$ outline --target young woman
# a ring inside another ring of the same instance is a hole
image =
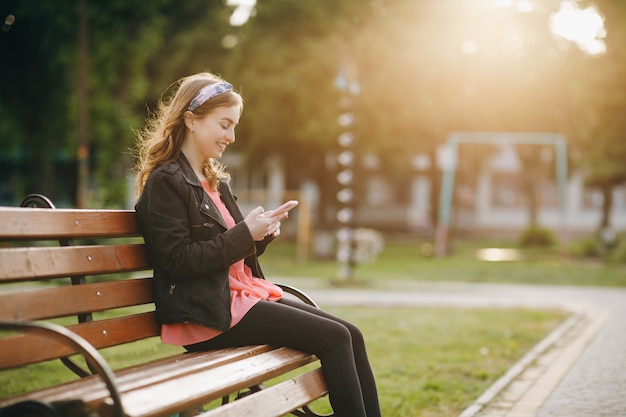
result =
[[[235,139],[235,130],[243,110],[243,101],[229,83],[210,73],[201,73],[180,79],[171,96],[160,103],[156,113],[139,134],[139,156],[137,189],[140,194],[136,207],[137,218],[154,265],[154,293],[157,317],[162,327],[161,337],[164,342],[183,346],[190,351],[259,344],[285,346],[315,354],[320,360],[329,391],[329,399],[337,417],[380,416],[377,392],[361,332],[354,325],[300,302],[283,299],[281,289],[265,280],[257,259],[279,233],[281,222],[288,214],[284,209],[267,212],[260,206],[243,216],[229,188],[229,177],[217,160]]]

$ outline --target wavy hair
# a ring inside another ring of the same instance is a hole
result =
[[[145,127],[137,132],[136,167],[137,174],[135,185],[137,193],[141,193],[149,176],[155,168],[168,162],[178,160],[185,137],[186,129],[184,118],[190,103],[202,88],[213,83],[224,82],[220,77],[208,72],[204,72],[182,78],[173,84],[173,91],[166,99],[160,98],[155,112],[148,117]],[[206,101],[191,112],[194,117],[202,118],[209,114],[217,108],[222,107],[240,106],[240,112],[243,108],[243,99],[238,93],[230,91],[218,95]],[[209,158],[204,162],[203,171],[212,189],[216,189],[219,181],[229,181],[230,177],[221,163],[213,158]]]

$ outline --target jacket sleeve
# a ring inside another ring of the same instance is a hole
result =
[[[255,242],[256,250],[256,255],[258,256],[262,255],[265,251],[270,242],[272,242],[276,237],[272,235],[268,235],[261,241],[257,241]]]
[[[231,264],[256,253],[255,243],[246,224],[242,222],[228,230],[216,223],[194,223],[189,217],[190,210],[199,210],[199,204],[188,184],[183,184],[173,175],[161,172],[153,172],[155,178],[148,182],[136,207],[140,226],[154,264],[167,274],[181,280],[203,278],[215,276],[214,272],[227,270]],[[202,233],[208,233],[208,239],[192,239],[194,228],[205,228],[209,228]]]

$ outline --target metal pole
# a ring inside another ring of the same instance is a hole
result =
[[[440,257],[446,255],[448,244],[448,235],[452,214],[452,202],[456,165],[458,141],[455,136],[450,136],[447,142],[445,153],[443,160],[443,174],[440,195],[438,221],[435,239],[435,254]]]
[[[562,137],[558,137],[555,142],[556,154],[556,173],[559,190],[559,204],[561,221],[564,232],[567,228],[568,222],[568,204],[569,206],[567,190],[567,151],[565,139]]]

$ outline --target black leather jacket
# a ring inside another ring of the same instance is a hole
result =
[[[153,295],[155,300],[157,321],[169,324],[191,322],[224,331],[230,327],[231,318],[230,307],[229,269],[231,264],[244,258],[254,276],[264,278],[257,258],[273,238],[269,237],[260,243],[254,241],[227,183],[221,182],[218,189],[223,201],[237,224],[229,230],[217,208],[205,192],[185,156],[181,153],[177,162],[170,162],[156,168],[149,177],[135,207],[139,227],[144,237],[150,258],[154,266]]]

